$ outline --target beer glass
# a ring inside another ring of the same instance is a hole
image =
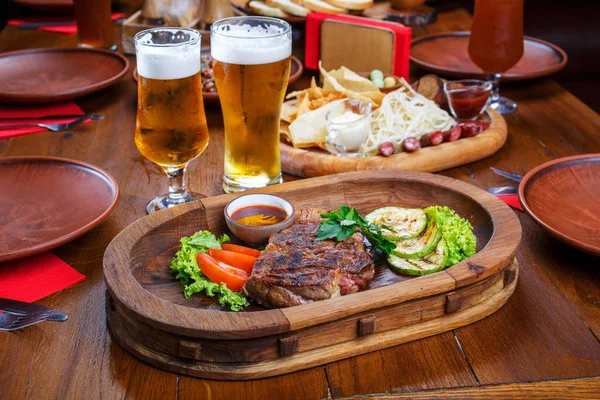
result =
[[[517,108],[517,104],[513,101],[499,95],[499,83],[501,74],[517,64],[524,52],[523,15],[523,0],[475,0],[474,19],[468,49],[469,55],[472,61],[483,70],[493,85],[493,92],[490,107],[503,114],[514,112]]]
[[[74,0],[73,3],[77,26],[79,45],[83,47],[104,48],[112,50],[118,49],[114,41],[111,14],[111,0]]]
[[[185,190],[185,171],[189,162],[200,155],[205,149],[209,141],[209,137],[202,95],[200,48],[201,38],[199,31],[183,28],[156,28],[140,32],[134,37],[136,52],[138,75],[138,101],[135,134],[135,142],[138,149],[147,159],[159,165],[166,173],[170,181],[169,193],[156,198],[147,205],[147,213],[195,200],[194,196]]]
[[[211,53],[213,60],[213,72],[224,118],[225,144],[223,188],[225,192],[237,192],[282,182],[281,173],[279,139],[280,112],[289,78],[291,54],[291,27],[287,22],[273,18],[252,16],[227,18],[215,22],[211,27]]]

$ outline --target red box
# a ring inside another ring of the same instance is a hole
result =
[[[384,28],[388,29],[394,32],[395,36],[394,45],[394,64],[393,71],[394,75],[408,79],[409,69],[409,59],[412,34],[411,28],[395,23],[367,18],[345,15],[338,15],[322,13],[309,13],[306,20],[305,66],[309,69],[318,69],[318,65],[320,56],[321,36],[321,25],[324,20],[334,20],[363,25]]]

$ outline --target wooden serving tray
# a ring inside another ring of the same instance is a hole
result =
[[[323,150],[316,148],[304,149],[296,148],[282,141],[281,146],[281,162],[283,171],[290,174],[303,177],[312,177],[364,170],[409,170],[427,172],[437,172],[483,159],[493,154],[501,148],[507,139],[507,125],[502,115],[492,109],[488,109],[487,113],[491,122],[490,128],[472,138],[465,138],[432,147],[422,148],[412,154],[404,152],[395,154],[389,157],[378,156],[361,158],[355,158],[333,155]]]
[[[334,209],[343,204],[355,207],[363,214],[385,205],[416,207],[447,205],[471,221],[478,242],[476,255],[441,272],[413,278],[395,273],[385,266],[377,267],[375,278],[366,289],[358,293],[285,309],[267,309],[256,305],[238,313],[222,311],[215,300],[201,296],[184,299],[181,286],[169,269],[169,264],[179,245],[179,239],[204,228],[218,235],[227,231],[223,214],[224,205],[238,195],[232,194],[212,197],[159,212],[138,220],[120,233],[107,248],[104,259],[104,273],[107,289],[107,313],[108,325],[114,337],[126,350],[150,364],[173,372],[221,380],[245,380],[278,375],[312,367],[451,330],[479,320],[500,308],[514,291],[518,270],[514,256],[522,234],[520,224],[509,207],[492,195],[467,183],[446,177],[416,172],[363,171],[292,182],[252,191],[280,195],[292,203],[297,210],[306,207]]]

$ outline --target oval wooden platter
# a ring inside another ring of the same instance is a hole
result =
[[[107,289],[107,313],[108,325],[115,339],[126,349],[146,362],[169,371],[214,379],[239,380],[273,376],[316,366],[450,330],[479,320],[500,308],[514,291],[518,270],[514,257],[521,235],[521,227],[513,211],[497,198],[467,183],[442,176],[406,171],[362,171],[351,173],[297,181],[249,192],[278,194],[291,202],[297,210],[307,207],[334,209],[343,204],[355,207],[363,214],[384,205],[402,205],[408,207],[423,207],[436,204],[450,206],[471,222],[478,242],[476,255],[439,273],[412,278],[395,273],[385,266],[377,267],[375,278],[363,292],[284,309],[268,309],[256,306],[237,313],[221,310],[214,299],[196,295],[187,301],[182,295],[182,287],[170,271],[169,264],[179,245],[179,239],[204,228],[218,235],[227,231],[222,209],[236,194],[216,196],[162,211],[138,220],[120,233],[107,248],[104,259],[104,273]]]
[[[295,148],[286,143],[281,142],[281,162],[283,171],[293,175],[305,177],[313,177],[354,171],[371,170],[409,170],[425,172],[436,172],[473,162],[487,157],[493,154],[501,148],[507,139],[507,125],[502,115],[492,109],[488,109],[487,113],[491,122],[491,127],[473,138],[464,138],[454,142],[443,143],[439,146],[422,148],[413,153],[402,152],[388,157],[379,156],[359,158],[336,156],[317,148],[303,149]]]

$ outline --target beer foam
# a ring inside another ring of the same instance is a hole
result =
[[[196,74],[201,70],[200,51],[200,44],[197,43],[179,46],[158,46],[152,45],[150,32],[140,38],[140,44],[136,44],[137,71],[139,75],[146,78],[163,80],[182,79]]]
[[[211,36],[211,55],[213,59],[227,63],[243,65],[253,65],[277,62],[290,56],[292,50],[291,37],[287,34],[283,34],[284,28],[274,25],[251,26],[247,24],[241,25],[225,24],[213,29],[213,33]]]

